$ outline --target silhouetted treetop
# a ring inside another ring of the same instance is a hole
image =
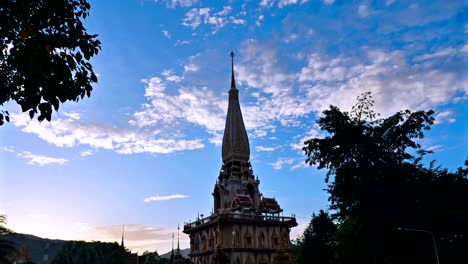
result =
[[[34,1],[2,0],[0,6],[0,106],[11,100],[19,104],[23,112],[28,111],[32,119],[39,112],[38,120],[51,120],[52,110],[57,111],[61,103],[71,100],[77,101],[85,96],[90,96],[92,89],[92,83],[97,83],[97,78],[89,61],[100,49],[100,42],[95,35],[88,34],[83,24],[83,20],[89,15],[90,5],[86,0],[40,0]],[[0,125],[9,120],[9,112],[2,109],[0,113]]]

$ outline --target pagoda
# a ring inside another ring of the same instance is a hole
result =
[[[231,51],[231,64],[232,68],[231,85],[229,92],[229,101],[222,145],[222,159],[223,163],[212,193],[214,201],[212,214],[206,217],[197,217],[196,221],[185,224],[183,232],[190,236],[190,261],[195,264],[216,263],[246,264],[294,263],[291,253],[290,232],[291,228],[297,226],[296,217],[279,216],[283,210],[274,198],[265,198],[259,190],[260,180],[254,177],[253,171],[250,161],[250,149],[248,137],[243,120],[239,99],[239,91],[236,87],[234,72],[234,53]]]

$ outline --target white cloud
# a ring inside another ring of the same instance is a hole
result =
[[[299,4],[303,4],[309,1],[307,0],[280,0],[278,3],[278,7],[282,8],[289,5]]]
[[[76,120],[80,119],[80,114],[78,113],[63,113],[64,115],[65,116],[71,119]]]
[[[173,194],[175,195],[159,196],[159,195],[148,197],[144,199],[144,202],[159,201],[165,201],[169,200],[178,199],[188,198],[190,196],[179,194]]]
[[[324,135],[320,133],[319,128],[317,124],[314,124],[314,128],[310,129],[306,135],[299,140],[298,139],[297,143],[291,143],[290,146],[295,150],[300,150],[302,153],[302,149],[305,145],[304,142],[310,139],[315,138],[323,138],[324,136]]]
[[[207,21],[209,17],[209,12],[212,10],[209,8],[204,8],[196,9],[198,8],[194,8],[190,10],[190,11],[186,13],[182,23],[184,26],[188,26],[192,28],[192,29],[196,29],[199,25],[203,23],[208,23],[204,21]]]
[[[247,22],[246,20],[237,18],[231,18],[231,20],[233,24],[242,25],[246,24]]]
[[[329,5],[333,4],[335,1],[336,0],[323,0],[324,4]]]
[[[263,13],[262,15],[259,15],[256,22],[256,26],[260,26],[265,17],[264,17]]]
[[[173,45],[176,46],[185,45],[189,45],[190,43],[190,41],[186,40],[177,40],[175,44]]]
[[[93,154],[93,151],[91,150],[85,150],[87,151],[82,151],[80,154],[80,156],[84,157],[89,156]]]
[[[448,110],[437,113],[435,116],[435,120],[434,122],[435,124],[446,123],[452,123],[456,122],[455,113],[452,111]]]
[[[363,17],[367,17],[370,13],[369,7],[365,4],[361,4],[358,8],[358,12],[359,16]]]
[[[259,152],[271,152],[275,150],[277,149],[274,147],[268,147],[260,146],[256,146],[256,151]]]
[[[291,170],[295,170],[301,168],[308,168],[309,166],[310,165],[306,164],[305,160],[300,160],[297,164],[291,167]]]
[[[68,160],[61,158],[55,158],[41,155],[37,155],[30,153],[32,152],[25,151],[21,153],[16,154],[19,156],[28,160],[27,164],[43,166],[48,165],[62,165],[67,162],[68,162]]]
[[[205,128],[208,133],[212,135],[210,142],[219,145],[223,136],[219,133],[224,127],[225,109],[227,105],[227,98],[220,97],[206,87],[198,88],[192,88],[180,87],[176,93],[168,93],[160,92],[166,90],[166,85],[159,77],[154,77],[143,81],[147,85],[146,90],[152,91],[155,85],[158,87],[157,92],[146,92],[145,95],[150,103],[142,104],[142,110],[133,114],[134,119],[129,122],[136,127],[156,127],[160,128],[170,127],[172,130],[176,128],[184,128],[183,123],[195,125]]]
[[[290,158],[278,158],[276,162],[272,163],[268,163],[276,170],[280,170],[282,169],[284,165],[288,165],[293,163],[294,161],[294,159]]]
[[[165,30],[160,31],[162,32],[164,36],[168,39],[171,39],[171,35],[169,31]]]
[[[179,76],[175,74],[173,70],[164,70],[162,73],[166,80],[172,82],[181,82],[179,81],[183,80],[183,76]]]
[[[402,109],[421,110],[426,110],[449,102],[451,98],[459,92],[466,93],[464,73],[436,67],[437,63],[430,61],[411,65],[407,56],[403,51],[386,52],[378,49],[367,49],[368,63],[364,64],[365,59],[352,57],[325,58],[315,53],[310,55],[308,65],[302,68],[298,78],[303,84],[304,89],[307,89],[307,97],[313,110],[319,113],[332,104],[337,106],[344,110],[348,111],[355,102],[357,96],[367,91],[371,91],[375,100],[375,110],[385,116],[392,114]],[[459,68],[454,60],[455,65],[447,66],[455,69]]]
[[[151,131],[137,130],[126,128],[108,128],[96,125],[84,123],[74,119],[63,119],[59,118],[50,122],[44,122],[40,123],[35,120],[30,120],[28,114],[22,114],[12,115],[12,122],[24,132],[35,134],[40,138],[59,147],[71,147],[79,145],[87,145],[96,149],[104,149],[113,150],[121,154],[146,153],[155,153],[166,154],[178,151],[198,149],[204,147],[200,139],[193,139],[189,140],[183,139],[178,139],[173,135],[169,138],[158,138],[158,131],[154,130]],[[161,89],[157,80],[152,78],[152,84],[148,80],[147,92],[148,96],[157,96]]]
[[[235,16],[228,17],[228,14],[232,11],[232,7],[228,6],[224,6],[222,10],[217,12],[214,12],[213,8],[193,8],[185,14],[185,16],[182,21],[182,25],[195,29],[202,25],[209,25],[213,29],[211,33],[214,34],[220,29],[230,23],[240,25],[246,24],[246,21]]]
[[[258,4],[262,7],[271,7],[274,3],[276,1],[272,0],[263,0]]]
[[[15,151],[14,147],[12,146],[7,146],[0,148],[6,152],[14,153]]]
[[[436,59],[443,57],[449,57],[455,55],[460,52],[466,52],[465,49],[466,45],[465,44],[463,48],[456,49],[451,47],[440,50],[434,53],[430,53],[421,55],[414,58],[414,61],[419,62],[427,60]]]
[[[155,0],[155,2],[158,2],[165,3],[166,6],[172,8],[176,8],[177,6],[184,7],[188,7],[193,6],[196,2],[197,4],[198,0]]]
[[[224,5],[223,10],[220,11],[216,14],[220,16],[225,16],[229,14],[232,10],[232,7],[230,6],[225,6]]]
[[[442,150],[443,146],[444,145],[439,144],[438,145],[434,145],[427,148],[426,149],[426,150],[431,151],[438,151]]]

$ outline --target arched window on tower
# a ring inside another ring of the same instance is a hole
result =
[[[195,251],[199,251],[199,237],[197,236],[195,240],[195,246],[194,244]]]
[[[252,247],[252,237],[250,233],[248,233],[245,235],[245,239],[244,243],[245,247],[250,248]]]
[[[265,246],[266,248],[266,241],[265,234],[262,232],[260,236],[260,240],[259,241],[260,247],[264,248]]]
[[[240,237],[239,232],[236,232],[234,240],[234,244],[236,247],[240,246]]]
[[[204,235],[202,236],[201,247],[201,251],[206,251],[206,236]]]

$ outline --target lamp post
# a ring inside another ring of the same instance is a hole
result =
[[[434,235],[432,231],[423,230],[415,229],[406,228],[398,227],[398,230],[401,231],[413,231],[427,233],[431,234],[434,246],[436,256],[437,264],[440,264],[438,254],[437,248]]]

